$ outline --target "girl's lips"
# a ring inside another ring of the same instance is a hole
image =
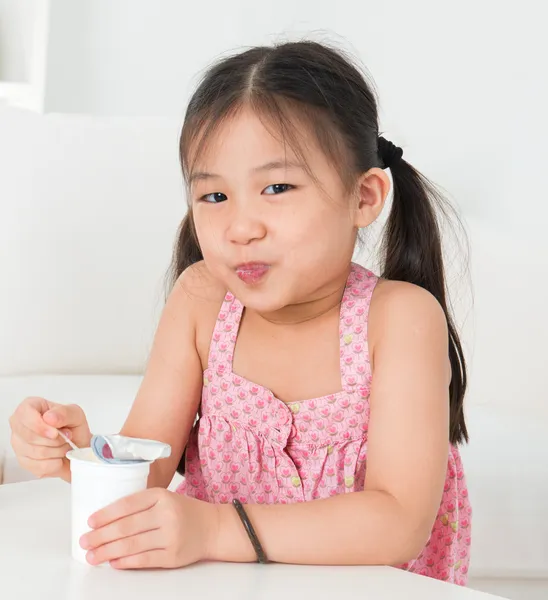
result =
[[[259,282],[266,274],[269,270],[270,266],[264,263],[247,263],[239,265],[236,269],[236,274],[244,283],[249,284],[254,284]]]

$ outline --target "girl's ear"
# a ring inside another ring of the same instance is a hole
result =
[[[390,190],[390,179],[384,170],[374,167],[360,176],[357,183],[357,195],[355,215],[355,220],[354,224],[356,228],[363,228],[368,226],[376,220],[382,211]]]

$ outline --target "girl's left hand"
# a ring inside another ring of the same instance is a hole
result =
[[[210,557],[210,550],[218,527],[217,506],[160,488],[151,488],[120,500],[90,516],[88,523],[92,530],[83,536],[80,541],[82,547],[88,551],[86,557],[89,563],[95,565],[108,562],[115,568],[124,569],[159,568],[175,568],[188,565]]]

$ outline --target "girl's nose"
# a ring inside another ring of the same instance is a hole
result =
[[[247,245],[252,242],[264,238],[266,234],[266,228],[263,221],[256,215],[251,214],[247,211],[241,209],[234,212],[231,219],[228,230],[228,238],[231,243],[239,245]]]

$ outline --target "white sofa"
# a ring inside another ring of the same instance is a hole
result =
[[[163,284],[177,225],[185,210],[177,153],[178,121],[155,119],[106,119],[59,115],[41,116],[15,110],[1,110],[0,123],[0,447],[7,449],[5,479],[6,485],[28,477],[17,465],[9,447],[8,417],[24,396],[40,395],[59,402],[74,402],[83,405],[94,431],[117,431],[126,415],[139,384],[154,328],[163,302]],[[544,343],[548,330],[541,313],[548,301],[548,286],[535,275],[548,267],[548,253],[534,253],[527,239],[509,245],[503,227],[492,228],[467,216],[472,245],[472,273],[475,302],[472,310],[456,289],[458,316],[468,316],[463,331],[472,369],[467,408],[472,443],[462,451],[473,505],[473,551],[470,586],[518,599],[548,598],[548,435],[548,409],[544,402]],[[528,281],[529,294],[518,293],[522,281]]]

